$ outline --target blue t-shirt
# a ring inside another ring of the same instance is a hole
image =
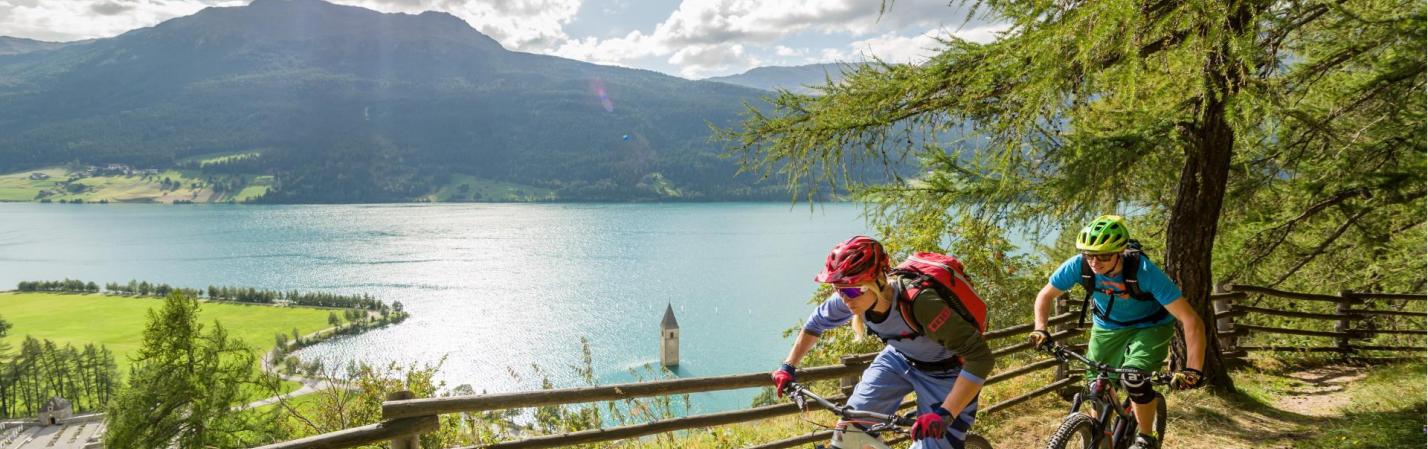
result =
[[[1111,277],[1095,274],[1096,288],[1092,298],[1100,311],[1109,310],[1111,319],[1122,322],[1130,322],[1147,317],[1155,313],[1164,306],[1181,297],[1182,293],[1176,284],[1157,266],[1147,257],[1141,256],[1137,276],[1141,290],[1152,294],[1156,301],[1142,301],[1131,298],[1124,284],[1124,276],[1120,274]],[[1062,291],[1067,291],[1079,284],[1083,256],[1078,254],[1064,262],[1051,276],[1049,281],[1052,286]],[[1174,320],[1173,316],[1168,315],[1160,320],[1132,325],[1138,328],[1150,327],[1167,323]],[[1125,327],[1104,321],[1101,317],[1095,316],[1094,322],[1096,326],[1105,329],[1117,329]],[[1110,299],[1111,294],[1117,295],[1113,308]]]

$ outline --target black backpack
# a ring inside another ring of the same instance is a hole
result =
[[[1130,326],[1142,323],[1159,321],[1170,313],[1163,306],[1148,316],[1128,321],[1122,321],[1111,319],[1110,314],[1117,299],[1115,295],[1110,295],[1107,309],[1103,312],[1094,304],[1093,295],[1095,291],[1095,274],[1088,262],[1083,255],[1081,266],[1080,284],[1085,292],[1084,300],[1077,327],[1084,327],[1087,309],[1094,309],[1094,313],[1103,320],[1121,326]],[[1139,301],[1155,301],[1154,295],[1141,289],[1138,282],[1138,271],[1141,260],[1145,256],[1140,243],[1135,240],[1130,240],[1127,247],[1122,254],[1122,271],[1128,295],[1133,299]]]

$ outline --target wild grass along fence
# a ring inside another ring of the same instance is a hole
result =
[[[1424,294],[1396,294],[1341,291],[1338,295],[1299,293],[1246,285],[1227,285],[1211,296],[1220,344],[1226,356],[1239,357],[1251,351],[1330,352],[1347,355],[1362,351],[1425,351],[1423,346],[1354,345],[1354,341],[1385,334],[1422,336],[1428,333],[1424,326],[1408,329],[1380,329],[1372,324],[1373,317],[1414,317],[1421,325],[1424,312],[1402,310],[1403,303],[1428,301]],[[410,392],[395,392],[383,405],[384,422],[265,446],[259,449],[339,449],[386,441],[395,449],[417,449],[417,437],[438,427],[437,415],[629,399],[643,397],[762,387],[769,384],[768,372],[652,381],[603,386],[437,398],[412,398]],[[670,418],[640,424],[539,436],[480,447],[484,449],[525,449],[548,448],[632,438],[681,430],[710,427],[760,420],[800,412],[791,402],[734,411]],[[1052,358],[1000,370],[986,380],[989,386],[1046,369],[1057,368],[1056,380],[1033,390],[985,407],[980,413],[995,414],[1039,396],[1045,395],[1072,385],[1078,378],[1064,365]],[[805,381],[840,379],[846,393],[876,354],[843,356],[839,364],[799,369],[799,378]],[[1332,344],[1320,346],[1240,346],[1239,340],[1253,332],[1331,338]],[[1254,295],[1271,296],[1302,301],[1326,301],[1336,304],[1335,313],[1319,313],[1258,307],[1248,300]],[[1080,301],[1063,300],[1057,302],[1057,312],[1050,320],[1054,337],[1061,340],[1084,331],[1074,325]],[[1333,322],[1333,330],[1287,328],[1235,322],[1252,314]],[[832,431],[823,431],[753,446],[746,449],[786,448],[828,439]],[[1033,325],[1028,323],[987,332],[984,336],[991,342],[1024,335]],[[993,350],[1000,357],[1032,349],[1029,343],[1017,342]],[[1369,300],[1398,303],[1398,309],[1363,309]]]

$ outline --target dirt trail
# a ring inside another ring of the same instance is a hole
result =
[[[1368,376],[1368,368],[1334,365],[1264,375],[1274,398],[1271,402],[1262,404],[1244,400],[1227,401],[1202,391],[1172,394],[1169,399],[1171,408],[1167,442],[1176,449],[1293,448],[1296,441],[1316,437],[1320,429],[1312,423],[1341,415],[1352,398],[1346,387]],[[1027,405],[1013,416],[999,416],[994,429],[985,428],[980,431],[990,438],[996,448],[1045,448],[1047,438],[1065,415],[1066,402],[1050,399]]]
[[[1276,402],[1275,406],[1282,410],[1309,416],[1324,417],[1335,416],[1350,400],[1349,396],[1343,393],[1348,384],[1364,379],[1367,375],[1367,370],[1361,367],[1343,366],[1327,366],[1304,371],[1286,373],[1287,377],[1293,379],[1289,391]]]

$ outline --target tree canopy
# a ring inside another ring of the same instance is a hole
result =
[[[1209,312],[1207,297],[1215,280],[1293,285],[1297,287],[1418,291],[1424,286],[1424,4],[1406,1],[1174,1],[1080,2],[991,0],[973,3],[972,14],[1010,25],[997,41],[981,44],[948,36],[940,53],[921,64],[866,65],[814,96],[781,91],[769,112],[750,108],[741,128],[722,131],[745,170],[766,177],[782,177],[794,191],[809,195],[824,189],[849,187],[872,206],[874,221],[892,248],[944,248],[968,255],[973,268],[989,274],[1005,246],[1003,229],[1076,230],[1090,217],[1106,213],[1124,214],[1204,317]],[[869,184],[855,176],[860,166],[881,164],[893,172],[908,157],[918,160],[916,172],[902,171],[893,183]],[[1217,386],[1232,388],[1214,356],[1208,373]],[[1071,255],[1069,243],[1045,250],[1053,258]],[[1345,266],[1367,266],[1367,273],[1341,269]]]
[[[254,426],[244,421],[246,416],[232,412],[232,408],[243,403],[242,385],[257,385],[252,351],[242,342],[230,337],[225,329],[216,322],[208,329],[198,321],[199,305],[195,297],[176,291],[168,296],[161,311],[151,310],[148,324],[144,331],[142,345],[134,360],[126,385],[110,405],[105,446],[120,448],[215,447],[237,447],[241,435]]]

